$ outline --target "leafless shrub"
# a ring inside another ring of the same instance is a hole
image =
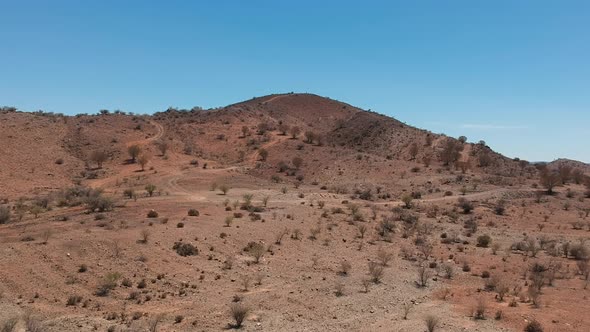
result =
[[[42,233],[42,244],[47,244],[52,234],[52,230],[50,229],[45,229]]]
[[[250,242],[245,250],[255,259],[255,263],[259,263],[261,259],[266,251],[266,250],[265,246],[261,243],[255,242]]]
[[[421,288],[427,287],[428,283],[428,281],[432,275],[431,271],[423,264],[418,269],[418,278],[416,282],[416,285]]]
[[[384,267],[380,264],[371,261],[368,265],[369,271],[369,275],[371,276],[371,280],[376,284],[380,282],[383,276],[384,272]]]
[[[141,151],[142,151],[140,146],[138,145],[132,145],[128,147],[128,153],[131,158],[131,162],[134,163],[135,163],[138,156],[140,155]]]
[[[446,279],[452,279],[454,275],[454,267],[450,264],[445,263],[440,265],[439,270]]]
[[[367,226],[364,224],[359,224],[357,227],[359,235],[358,236],[359,238],[363,239],[367,230]]]
[[[343,296],[344,294],[345,287],[343,283],[341,281],[337,281],[335,285],[335,295],[338,297]]]
[[[233,221],[234,217],[232,216],[226,216],[224,220],[225,227],[230,227]]]
[[[289,234],[289,229],[286,228],[284,229],[276,235],[275,240],[275,244],[280,245],[282,242],[283,237]]]
[[[410,312],[413,307],[413,303],[411,302],[406,302],[402,304],[402,308],[403,318],[405,320],[409,319],[407,318]]]
[[[361,283],[363,287],[364,292],[367,293],[369,292],[370,286],[372,281],[371,280],[367,278],[363,278],[361,281]]]
[[[314,240],[316,240],[318,235],[321,233],[321,229],[320,225],[315,226],[310,229],[310,234],[309,239],[313,241]]]
[[[428,332],[434,332],[438,326],[439,324],[439,319],[436,317],[432,315],[428,315],[425,319],[425,322]]]
[[[230,255],[228,255],[223,263],[223,267],[221,267],[225,270],[231,270],[235,261],[235,260],[234,256]]]
[[[150,236],[150,231],[146,229],[142,229],[140,233],[140,239],[138,242],[143,244],[147,244]]]
[[[348,275],[352,267],[350,263],[348,261],[344,260],[342,262],[341,260],[339,274],[344,275]]]
[[[246,292],[250,289],[249,288],[251,281],[252,278],[248,275],[243,275],[241,278],[242,288],[244,292]]]
[[[393,253],[381,247],[381,248],[378,249],[377,256],[377,260],[383,267],[387,267],[389,263],[393,258]]]
[[[169,147],[168,143],[162,139],[157,141],[156,140],[155,144],[162,156],[165,156]]]
[[[540,296],[541,298],[541,291],[534,285],[529,285],[528,290],[527,290],[529,298],[531,302],[535,308],[539,308],[541,305]]]
[[[255,276],[255,285],[259,286],[262,285],[262,282],[265,276],[264,273],[260,272],[258,272]]]
[[[0,224],[4,224],[9,222],[11,218],[10,208],[4,206],[0,206]]]
[[[43,325],[39,320],[35,318],[29,313],[27,313],[24,317],[25,324],[25,328],[26,332],[45,332],[46,330],[43,326]]]
[[[240,328],[250,311],[249,307],[240,302],[236,303],[232,303],[230,307],[230,314],[233,319],[236,322],[230,326],[234,328]]]
[[[485,318],[487,308],[487,304],[485,298],[481,297],[480,296],[477,300],[474,311],[474,318],[480,320],[486,319]]]

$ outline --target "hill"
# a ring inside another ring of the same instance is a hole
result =
[[[535,319],[553,331],[585,331],[590,325],[586,288],[590,281],[590,250],[584,238],[590,226],[590,181],[579,172],[584,165],[571,161],[559,161],[548,165],[557,172],[545,172],[542,166],[504,157],[483,144],[469,144],[464,137],[453,138],[412,127],[392,118],[313,94],[279,94],[252,99],[217,109],[168,110],[148,116],[103,111],[97,115],[67,115],[0,111],[0,250],[0,330],[39,330],[52,332],[129,331],[216,331],[244,325],[245,331],[420,331],[428,323],[438,322],[444,331],[521,331]]]

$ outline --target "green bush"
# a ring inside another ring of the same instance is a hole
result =
[[[524,330],[526,332],[542,332],[544,331],[541,325],[538,321],[534,320],[533,320],[529,322],[528,322]]]
[[[173,248],[177,253],[179,255],[184,257],[198,255],[198,249],[194,246],[192,244],[180,242],[175,242]]]
[[[491,244],[492,240],[490,236],[486,234],[484,235],[482,235],[477,238],[477,246],[480,247],[486,248]]]
[[[2,206],[0,206],[0,224],[4,224],[9,222],[11,217],[11,214],[9,208]]]

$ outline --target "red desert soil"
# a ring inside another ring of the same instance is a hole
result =
[[[588,242],[590,203],[589,165],[564,159],[544,166],[506,158],[481,143],[473,144],[408,126],[397,120],[312,94],[283,94],[257,98],[214,110],[169,110],[152,116],[119,114],[65,116],[52,114],[9,112],[0,113],[0,284],[0,330],[33,331],[215,331],[235,328],[230,308],[248,308],[241,329],[245,331],[427,331],[427,321],[436,322],[436,331],[522,331],[529,322],[538,321],[546,331],[590,331],[588,284],[590,277]],[[135,146],[140,152],[133,163],[127,150]]]

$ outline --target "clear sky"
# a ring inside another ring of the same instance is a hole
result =
[[[409,124],[454,136],[465,135],[472,141],[484,140],[494,149],[509,156],[536,161],[566,157],[590,163],[590,1],[501,0],[333,1],[226,0],[203,1],[0,1],[0,105],[11,105],[29,111],[41,109],[61,113],[94,113],[103,108],[145,113],[163,110],[170,106],[189,108],[193,106],[216,107],[266,94],[295,91],[316,93],[395,117]]]

